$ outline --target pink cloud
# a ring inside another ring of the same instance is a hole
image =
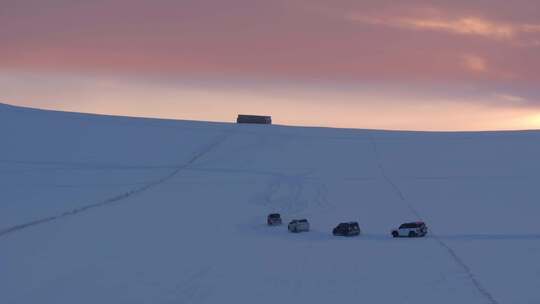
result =
[[[332,13],[325,14],[323,1],[252,1],[242,0],[220,1],[132,1],[120,0],[77,2],[62,0],[44,2],[21,0],[4,5],[0,17],[0,28],[9,29],[1,32],[0,67],[84,71],[93,70],[132,73],[140,72],[185,75],[229,75],[278,78],[289,77],[304,79],[388,79],[392,80],[413,79],[436,81],[471,80],[471,77],[495,80],[501,78],[496,74],[470,75],[460,67],[463,54],[477,54],[499,69],[520,77],[522,81],[538,81],[538,59],[532,58],[534,39],[521,50],[517,51],[510,45],[494,47],[491,41],[474,41],[473,36],[496,37],[500,40],[519,35],[537,35],[537,26],[528,18],[519,23],[510,18],[505,22],[497,21],[503,17],[492,17],[473,12],[461,13],[467,6],[444,0],[438,9],[427,7],[416,1],[390,5],[383,1],[336,1],[331,5]],[[360,10],[378,21],[362,26],[334,17]],[[393,26],[399,28],[423,30],[414,33],[392,30]],[[435,34],[441,31],[455,33],[455,37],[441,37]],[[483,7],[487,11],[503,2],[497,1]],[[513,8],[515,16],[531,13]],[[527,60],[527,69],[521,68],[523,60]]]

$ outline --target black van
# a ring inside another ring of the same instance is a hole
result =
[[[268,124],[272,124],[272,120],[271,116],[250,115],[239,114],[237,118],[237,123],[242,124]]]
[[[280,214],[278,213],[272,213],[267,216],[267,224],[270,226],[280,225],[282,224],[282,220]]]
[[[356,236],[360,235],[360,230],[359,226],[357,222],[349,222],[347,223],[341,223],[336,227],[333,230],[333,235],[338,236]]]

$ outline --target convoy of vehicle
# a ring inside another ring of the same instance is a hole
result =
[[[424,222],[410,222],[401,224],[398,228],[391,231],[391,235],[395,238],[400,237],[423,237],[428,233],[428,228]],[[343,222],[345,223],[339,223],[332,231],[333,236],[357,236],[361,234],[360,228],[357,222]],[[237,123],[242,124],[272,124],[272,120],[271,116],[238,114]],[[310,230],[310,225],[307,219],[294,219],[288,223],[288,231],[293,233],[306,232]],[[267,216],[267,226],[278,226],[282,224],[282,219],[280,213],[272,213]]]
[[[397,228],[392,230],[391,234],[394,238],[401,237],[425,237],[428,231],[427,225],[423,222],[410,222],[404,223]],[[358,222],[350,221],[352,222],[347,222],[339,223],[332,231],[333,236],[359,236],[361,232]],[[295,233],[306,232],[310,231],[310,222],[306,219],[292,219],[287,226],[289,232]],[[267,216],[267,226],[277,226],[282,224],[282,219],[280,213],[272,213]]]
[[[395,238],[400,237],[423,237],[428,233],[428,228],[424,222],[410,222],[401,224],[398,228],[391,231],[391,235]],[[357,236],[361,234],[360,228],[358,222],[343,222],[345,223],[339,223],[332,231],[333,236]],[[238,114],[237,123],[240,124],[272,124],[272,116]],[[288,223],[288,231],[293,233],[306,232],[310,230],[310,225],[307,219],[294,219]],[[280,213],[272,213],[267,216],[267,226],[278,226],[282,224],[282,219]]]

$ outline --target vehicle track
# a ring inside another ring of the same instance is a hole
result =
[[[435,233],[431,232],[432,237],[438,244],[440,246],[446,250],[455,263],[461,267],[471,281],[476,290],[491,304],[500,304],[493,296],[481,283],[477,278],[473,271],[457,253],[456,251],[439,237]],[[418,220],[422,220],[422,217],[415,207],[408,202],[404,194],[394,181],[389,176],[386,172],[378,147],[376,140],[371,134],[370,136],[373,150],[377,163],[377,165],[384,180],[388,183],[398,196],[401,202],[405,204],[409,211],[416,216]]]
[[[75,215],[95,208],[107,206],[120,202],[142,193],[168,181],[177,175],[182,171],[188,168],[201,158],[207,154],[214,150],[233,134],[234,130],[227,130],[219,135],[209,143],[205,145],[186,162],[178,166],[170,173],[158,179],[152,181],[123,193],[110,197],[104,200],[65,211],[56,215],[45,217],[28,222],[15,225],[0,231],[0,238],[13,233],[21,231],[25,229]]]

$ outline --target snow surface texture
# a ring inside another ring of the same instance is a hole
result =
[[[36,110],[0,105],[0,303],[340,303],[540,303],[540,132],[435,133],[378,131],[226,124],[113,117]],[[392,239],[389,232],[402,221],[425,220],[431,230],[427,238]],[[341,221],[358,221],[364,235],[355,238],[333,237],[330,230]],[[299,234],[287,233],[286,224],[291,218],[309,218],[312,231]],[[285,219],[282,227],[266,227],[266,214],[279,211]]]

